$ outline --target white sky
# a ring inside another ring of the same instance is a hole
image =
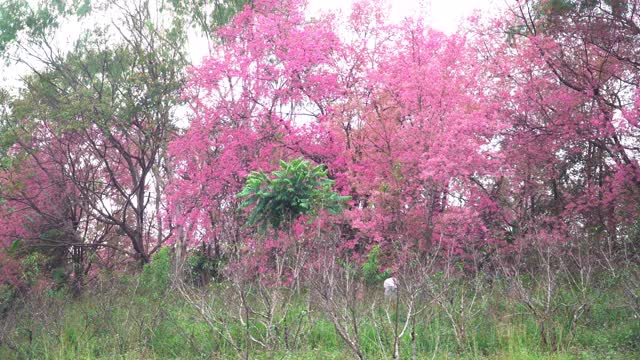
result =
[[[459,23],[472,14],[476,9],[484,15],[493,12],[498,8],[504,7],[505,0],[379,0],[391,5],[391,13],[390,17],[392,21],[399,21],[408,16],[422,15],[426,20],[428,25],[449,34],[455,32]],[[349,13],[354,0],[308,0],[310,16],[328,10],[339,10],[345,15]],[[19,76],[28,72],[27,67],[14,65],[11,69],[0,69],[0,86],[19,87]],[[197,41],[191,44],[190,56],[194,64],[200,63],[201,59],[208,53],[206,45]],[[77,35],[76,31],[69,31],[73,34]],[[1,63],[0,68],[5,66]]]
[[[485,15],[504,5],[504,0],[386,0],[391,6],[391,20],[397,21],[409,16],[422,15],[427,21],[430,26],[446,33],[451,34],[457,29],[459,23],[472,14],[474,10],[478,10]],[[309,11],[312,13],[325,10],[341,10],[344,14],[348,13],[354,0],[309,0]]]

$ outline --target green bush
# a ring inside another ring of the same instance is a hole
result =
[[[5,313],[9,311],[17,295],[16,289],[12,286],[8,285],[0,284],[0,317],[2,317]]]
[[[215,279],[219,277],[223,260],[221,259],[214,258],[200,251],[195,251],[188,256],[186,262],[189,279],[192,283],[200,286],[208,283],[211,279]]]
[[[375,285],[380,283],[391,276],[391,273],[389,269],[385,270],[384,272],[380,272],[379,255],[381,249],[379,245],[375,245],[371,250],[367,256],[367,260],[362,266],[363,275],[366,285]]]
[[[59,267],[54,269],[51,271],[51,277],[57,288],[61,288],[62,287],[67,283],[69,279],[69,275],[67,273],[65,268],[63,267]]]
[[[22,259],[21,263],[22,273],[22,280],[29,286],[34,284],[41,276],[45,270],[45,266],[46,260],[45,256],[37,252],[33,252]]]
[[[328,179],[328,169],[323,165],[313,166],[310,162],[301,158],[287,162],[280,160],[280,169],[269,173],[255,171],[246,176],[246,184],[242,190],[237,196],[245,199],[239,209],[243,209],[253,205],[248,218],[247,224],[251,226],[256,225],[264,232],[268,226],[275,230],[286,229],[294,220],[304,215],[316,215],[319,210],[323,209],[335,214],[341,212],[343,204],[351,198],[347,196],[343,196],[331,190],[335,181]]]
[[[169,289],[171,282],[171,259],[170,252],[168,247],[163,247],[153,256],[151,262],[144,266],[141,279],[142,283],[142,288],[146,290],[151,294],[156,297],[161,295]]]

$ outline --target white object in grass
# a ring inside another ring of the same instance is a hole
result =
[[[396,278],[392,277],[390,277],[385,280],[383,284],[385,292],[385,296],[389,296],[393,295],[397,292],[397,288],[398,282]]]

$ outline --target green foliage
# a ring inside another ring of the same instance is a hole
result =
[[[138,117],[153,119],[153,115],[160,109],[175,105],[178,101],[178,89],[184,84],[179,69],[185,65],[176,55],[171,53],[171,44],[148,49],[136,49],[123,45],[115,46],[111,49],[101,48],[99,43],[89,42],[71,51],[58,67],[24,78],[29,91],[24,91],[21,96],[11,101],[12,121],[16,125],[5,136],[7,142],[15,139],[22,134],[29,135],[33,129],[41,124],[37,121],[22,123],[20,119],[43,119],[55,125],[51,128],[61,132],[84,129],[94,125],[107,134],[117,131],[127,131],[130,127],[130,119]],[[152,68],[144,64],[154,64]]]
[[[389,269],[387,269],[383,272],[378,271],[380,267],[379,260],[379,254],[381,249],[379,245],[375,245],[371,250],[367,256],[367,260],[362,266],[363,275],[365,282],[369,285],[375,285],[380,283],[391,276],[391,273]]]
[[[29,42],[38,43],[47,37],[50,32],[58,28],[62,20],[67,17],[73,15],[81,18],[87,15],[91,12],[91,0],[74,0],[36,1],[14,0],[4,0],[0,6],[0,54],[2,54],[11,43]],[[20,38],[21,33],[25,34],[26,38]]]
[[[237,196],[247,199],[240,205],[240,209],[255,205],[251,210],[248,220],[248,225],[258,225],[263,232],[270,226],[276,230],[289,226],[291,222],[303,215],[315,215],[321,208],[333,213],[339,213],[342,209],[342,204],[351,198],[331,191],[334,182],[326,177],[328,171],[324,165],[313,166],[301,157],[290,162],[280,161],[280,169],[268,174],[262,171],[252,172],[246,177],[246,185]]]
[[[214,8],[211,14],[212,21],[215,26],[221,26],[229,22],[235,14],[243,9],[247,5],[253,5],[253,0],[229,0],[221,2],[216,0]]]
[[[0,53],[4,52],[8,44],[16,39],[19,31],[23,29],[25,25],[25,21],[24,19],[27,13],[28,6],[27,2],[23,0],[24,1],[7,1],[0,4]]]
[[[222,260],[213,258],[209,256],[201,251],[197,251],[192,253],[187,257],[186,262],[189,274],[189,277],[192,283],[198,285],[205,285],[210,279],[214,279],[218,277],[222,266]]]
[[[66,284],[69,279],[69,276],[66,271],[63,267],[59,267],[54,269],[51,271],[51,277],[55,285],[59,288],[60,288]]]
[[[516,38],[520,36],[528,36],[533,35],[534,27],[536,31],[545,31],[555,17],[563,16],[576,9],[577,5],[575,1],[571,0],[532,0],[534,1],[523,2],[519,5],[526,9],[528,19],[518,19],[506,32],[507,40],[509,43],[513,44]],[[581,6],[590,1],[581,1]]]
[[[13,286],[6,284],[0,284],[0,320],[4,314],[8,312],[11,308],[17,296],[16,290]]]
[[[548,1],[540,2],[538,5],[540,9],[539,11],[546,14],[551,15],[559,15],[565,13],[574,9],[575,5],[575,1],[565,0],[546,0]]]
[[[43,274],[45,270],[46,259],[44,255],[40,253],[36,252],[32,252],[23,258],[21,262],[22,274],[22,279],[26,284],[31,285],[35,283]]]
[[[141,279],[142,283],[142,288],[148,291],[154,298],[158,298],[168,290],[171,284],[171,255],[168,247],[162,247],[153,257],[150,263],[144,265],[143,271]]]
[[[156,4],[144,2],[132,7],[128,1],[84,0],[65,0],[30,2],[23,0],[9,0],[0,5],[0,54],[11,58],[16,62],[28,62],[17,49],[25,48],[25,52],[42,61],[43,68],[24,77],[25,90],[13,99],[0,93],[0,110],[11,109],[0,113],[6,115],[0,130],[0,149],[6,149],[17,141],[21,134],[30,135],[32,128],[45,121],[56,125],[49,127],[59,132],[81,129],[96,125],[103,131],[131,131],[130,119],[151,119],[168,122],[170,118],[164,114],[179,102],[179,90],[184,82],[184,69],[188,64],[185,47],[188,27],[183,18],[190,16],[191,11],[204,11],[213,1],[182,1],[174,8],[161,1]],[[51,44],[41,42],[49,40],[57,29],[57,24],[76,21],[95,10],[98,16],[111,11],[120,12],[132,11],[133,7],[140,12],[127,17],[117,17],[116,25],[124,30],[122,37],[114,38],[112,32],[102,28],[80,33],[72,50],[60,50],[61,55],[49,60],[48,54],[59,50],[50,48]],[[173,20],[166,24],[152,15],[155,4]],[[23,124],[24,118],[39,119]],[[11,44],[20,45],[6,49]]]
[[[201,0],[170,0],[167,5],[171,5],[175,13],[185,18],[185,22],[189,23],[192,27],[196,27],[205,32],[210,32],[212,28],[227,24],[235,14],[241,10],[246,5],[252,5],[253,0],[227,0],[223,1]]]
[[[16,239],[18,240],[15,240],[5,249],[8,255],[12,256],[16,256],[22,248],[22,242],[20,239]]]
[[[222,335],[211,328],[201,317],[196,309],[170,291],[161,299],[135,293],[135,282],[113,277],[99,286],[100,292],[90,291],[78,299],[51,297],[31,298],[22,306],[12,308],[14,321],[6,323],[0,348],[0,358],[65,359],[203,359],[233,359],[241,356],[222,336],[232,336],[243,346],[243,326],[235,313],[230,313],[227,301],[229,288],[222,285],[209,287],[208,296],[213,318],[225,320]],[[424,359],[633,359],[640,355],[640,324],[624,307],[620,307],[618,292],[596,289],[602,297],[592,308],[587,322],[579,328],[576,339],[566,347],[554,352],[542,348],[539,343],[536,320],[523,306],[513,303],[505,294],[507,288],[497,285],[489,295],[489,301],[483,302],[469,324],[467,346],[458,347],[447,315],[437,307],[428,306],[418,313],[415,330],[417,358]],[[306,312],[309,300],[304,292],[292,299],[288,318],[278,325],[279,348],[273,351],[253,344],[251,359],[281,358],[286,359],[343,359],[352,358],[331,322],[317,311]],[[366,359],[390,358],[393,329],[386,325],[386,305],[377,297],[381,291],[370,289],[357,302],[367,310],[362,318],[358,319],[360,340]],[[411,342],[408,334],[400,339],[400,358],[411,358]],[[288,334],[292,334],[300,320],[303,325],[300,341],[287,340],[284,325],[290,326]],[[258,339],[263,335],[264,327],[255,326],[251,329],[253,337]],[[249,294],[248,301],[254,304],[261,301],[260,294]],[[460,291],[468,290],[470,285],[462,280]],[[558,324],[571,320],[563,315],[558,320]],[[400,313],[407,310],[400,304]],[[46,314],[35,310],[47,309]]]

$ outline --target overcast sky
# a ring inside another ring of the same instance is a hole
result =
[[[459,23],[472,14],[474,10],[478,10],[485,15],[504,5],[504,0],[385,0],[391,7],[391,21],[399,21],[406,17],[420,15],[424,17],[429,25],[448,34],[455,32]],[[309,0],[309,15],[313,16],[317,13],[329,10],[339,10],[345,15],[349,13],[353,0]],[[0,86],[19,86],[19,78],[21,74],[25,74],[29,70],[24,66],[15,66],[0,72]],[[197,65],[208,52],[205,44],[199,44],[195,40],[195,46],[191,45],[191,60]],[[77,31],[69,31],[70,34],[77,34]]]
[[[459,22],[463,20],[472,14],[474,10],[480,10],[484,15],[488,13],[504,4],[504,0],[393,0],[387,0],[391,5],[392,9],[391,16],[392,20],[397,21],[409,16],[414,16],[418,14],[424,16],[432,27],[450,34],[456,31]],[[309,0],[309,12],[316,12],[329,9],[338,9],[347,14],[354,0]]]

